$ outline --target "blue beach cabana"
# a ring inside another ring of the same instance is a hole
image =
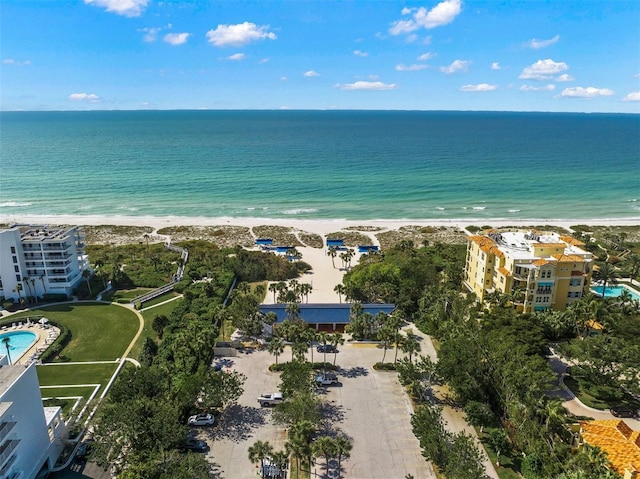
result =
[[[340,303],[318,304],[305,303],[299,305],[300,309],[300,318],[306,322],[309,326],[319,331],[338,331],[343,332],[346,325],[350,322],[349,317],[350,313],[351,303]],[[280,304],[264,305],[259,305],[259,310],[264,314],[270,312],[274,312],[277,317],[276,325],[283,322],[287,317],[286,310],[287,304]],[[362,304],[363,311],[371,314],[375,316],[378,312],[384,312],[389,314],[396,309],[395,304]]]
[[[380,248],[376,245],[359,245],[358,248],[358,252],[361,253],[378,252]]]
[[[326,244],[327,248],[332,248],[330,247],[336,248],[340,248],[344,246],[344,240],[342,239],[326,239]]]

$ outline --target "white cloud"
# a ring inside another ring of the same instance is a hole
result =
[[[526,42],[525,45],[526,47],[534,49],[539,49],[547,47],[556,43],[560,40],[560,35],[556,35],[552,38],[547,40],[542,40],[532,39]]]
[[[357,81],[349,84],[337,84],[334,86],[342,90],[352,91],[357,90],[374,90],[378,91],[391,90],[398,88],[396,84],[386,84],[382,82]]]
[[[431,52],[427,52],[417,57],[417,60],[420,61],[427,61],[437,56],[437,54]]]
[[[444,0],[428,11],[425,7],[413,8],[403,8],[401,12],[404,15],[411,15],[411,18],[407,20],[399,20],[392,23],[389,32],[392,35],[408,34],[421,28],[430,29],[450,23],[460,14],[462,4],[461,0]]]
[[[279,78],[281,79],[279,80],[284,81],[288,81],[288,78],[285,76],[283,76]]]
[[[563,62],[556,62],[551,59],[547,59],[543,60],[540,60],[528,67],[525,67],[519,77],[521,79],[541,80],[550,79],[556,74],[569,69],[569,66]]]
[[[555,78],[555,81],[560,82],[568,82],[573,81],[576,79],[574,77],[568,74],[563,74]]]
[[[497,89],[497,85],[491,85],[486,83],[483,83],[475,85],[468,84],[470,85],[464,85],[460,87],[460,91],[471,92],[482,92],[493,91]]]
[[[566,88],[561,92],[561,96],[565,97],[584,98],[592,98],[602,96],[610,96],[614,94],[612,90],[604,88],[588,87],[585,88],[581,87],[576,87],[574,88]]]
[[[500,62],[492,62],[491,67],[492,70],[501,70],[503,67],[498,63]]]
[[[451,74],[462,71],[467,71],[468,67],[471,62],[464,60],[454,60],[450,65],[441,67],[438,69],[442,72],[447,74]]]
[[[22,61],[18,61],[14,59],[8,58],[2,61],[3,64],[19,66],[27,66],[31,65],[31,61],[30,60]]]
[[[226,57],[227,60],[236,61],[240,61],[245,59],[246,57],[244,53],[236,53]]]
[[[428,66],[423,64],[413,64],[409,65],[399,64],[394,68],[398,71],[418,71],[423,70],[428,68]]]
[[[271,60],[268,58],[264,58],[260,59],[258,63],[261,64],[265,64],[269,62]]]
[[[548,84],[544,86],[523,85],[520,87],[520,91],[551,91],[555,90],[556,86],[555,84]]]
[[[158,33],[162,30],[162,27],[149,27],[145,28],[138,29],[138,31],[143,32],[144,32],[143,41],[147,42],[148,43],[156,42]]]
[[[73,93],[69,95],[68,100],[72,101],[76,101],[92,103],[96,103],[100,101],[100,99],[97,95],[93,94],[81,93]]]
[[[354,55],[361,57],[367,57],[368,55],[368,53],[367,52],[363,52],[359,50],[356,50],[352,53],[354,53]]]
[[[84,0],[85,4],[93,5],[105,8],[107,12],[109,12],[129,17],[135,17],[140,16],[148,4],[149,0]]]
[[[638,92],[634,92],[630,93],[623,98],[623,101],[628,102],[640,102],[640,91],[636,91]]]
[[[320,74],[313,70],[310,70],[306,72],[305,71],[304,76],[309,78],[314,77],[320,76]]]
[[[191,35],[190,33],[169,33],[164,36],[163,40],[168,43],[172,45],[180,45],[186,43],[188,39]]]
[[[276,40],[277,36],[273,32],[268,31],[269,25],[257,26],[255,23],[245,22],[241,24],[229,25],[219,24],[215,30],[209,30],[206,34],[208,42],[218,47],[235,46],[241,46],[251,42],[266,39]]]

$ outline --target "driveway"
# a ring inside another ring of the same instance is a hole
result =
[[[374,345],[362,345],[345,344],[337,355],[337,364],[341,366],[338,376],[342,384],[325,388],[320,393],[328,403],[326,409],[331,415],[330,427],[351,437],[353,446],[350,459],[342,460],[343,477],[353,479],[402,478],[410,474],[417,478],[435,478],[430,464],[422,457],[418,441],[413,434],[410,423],[410,404],[394,372],[376,372],[371,366],[382,358],[382,351]],[[236,407],[225,415],[219,427],[209,431],[202,429],[199,436],[207,439],[212,447],[208,456],[214,467],[216,478],[237,479],[256,479],[256,466],[248,461],[248,448],[258,440],[268,440],[276,450],[283,449],[287,438],[284,429],[272,423],[270,409],[260,408],[256,400],[259,393],[277,391],[280,374],[268,372],[267,368],[275,359],[265,351],[256,351],[229,359],[229,367],[247,375],[245,390]],[[314,469],[315,477],[322,477],[324,464],[321,459]],[[288,348],[280,358],[287,361],[291,356]],[[388,350],[386,360],[393,360],[393,351]],[[333,355],[327,354],[327,361],[333,361]],[[315,352],[314,359],[321,360],[320,355]]]
[[[577,416],[583,416],[592,418],[598,420],[619,420],[607,410],[600,410],[589,407],[580,402],[576,397],[564,384],[562,380],[570,364],[567,360],[559,355],[552,349],[552,354],[548,359],[549,365],[558,378],[554,385],[559,388],[548,392],[549,396],[563,398],[563,405],[568,411]],[[640,431],[640,418],[623,418],[624,422],[633,430]]]

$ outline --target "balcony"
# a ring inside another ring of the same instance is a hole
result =
[[[0,444],[5,439],[8,434],[13,428],[15,426],[16,422],[2,422],[0,425]]]

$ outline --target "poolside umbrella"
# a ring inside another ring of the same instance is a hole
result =
[[[44,317],[42,317],[38,322],[43,325],[47,323],[48,323],[48,319]]]

